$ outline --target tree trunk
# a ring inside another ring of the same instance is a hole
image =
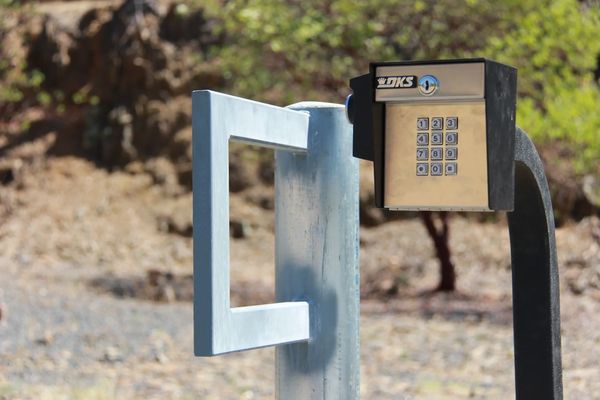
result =
[[[449,246],[449,233],[448,216],[447,212],[439,212],[438,215],[441,226],[437,228],[432,212],[422,212],[421,217],[429,235],[434,243],[436,254],[440,264],[440,281],[435,291],[454,291],[456,288],[456,276],[455,267],[451,259],[451,254]]]

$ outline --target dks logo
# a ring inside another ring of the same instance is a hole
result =
[[[415,88],[417,85],[417,77],[413,75],[408,75],[406,76],[393,76],[381,77],[377,78],[377,89],[386,89],[409,88]]]
[[[417,80],[417,76],[411,75],[405,75],[403,76],[383,76],[377,78],[377,85],[376,89],[391,89],[418,88],[418,91],[424,96],[431,96],[439,89],[439,81],[434,75],[425,75]]]

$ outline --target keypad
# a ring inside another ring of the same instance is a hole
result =
[[[435,117],[431,119],[431,126],[432,130],[442,130],[443,128],[443,118],[441,117]]]
[[[428,130],[429,128],[429,118],[418,118],[417,121],[417,129],[420,130]]]
[[[432,117],[418,117],[416,123],[417,127],[416,140],[417,145],[416,156],[416,176],[454,176],[458,174],[458,143],[459,139],[458,124],[458,117],[454,116],[436,116]]]
[[[417,136],[417,145],[420,146],[427,146],[429,143],[429,134],[427,133],[418,133]]]
[[[457,175],[457,163],[455,162],[447,162],[445,165],[445,175]]]
[[[454,130],[458,129],[458,117],[447,117],[446,120],[446,129],[449,130]]]
[[[416,172],[417,176],[427,176],[428,174],[428,163],[417,163],[417,167]]]
[[[417,148],[417,160],[422,161],[427,161],[429,158],[429,152],[428,148]]]
[[[431,159],[434,160],[442,160],[443,158],[443,148],[441,147],[435,147],[431,148]]]
[[[457,158],[458,152],[457,147],[446,147],[445,150],[445,159],[448,160],[457,160]]]
[[[458,133],[456,132],[446,132],[445,137],[446,146],[447,145],[457,145],[458,143]]]

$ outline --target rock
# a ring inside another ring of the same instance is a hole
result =
[[[147,282],[148,282],[150,286],[158,286],[160,281],[161,280],[163,276],[163,272],[156,269],[150,269],[146,271]]]
[[[106,125],[103,129],[100,143],[101,161],[110,165],[123,164],[129,161],[136,159],[139,154],[133,144],[133,127],[132,125],[133,117],[126,107],[120,106],[111,110],[108,114]]]
[[[173,4],[164,16],[160,11],[160,5],[150,1],[126,0],[119,5],[105,4],[95,6],[69,19],[77,22],[65,24],[61,14],[47,8],[27,32],[32,39],[26,57],[27,73],[37,69],[45,76],[41,86],[49,93],[60,93],[69,107],[81,111],[68,113],[80,115],[74,122],[78,137],[70,140],[108,167],[121,167],[132,161],[167,154],[176,133],[191,124],[191,90],[199,88],[221,88],[224,84],[223,71],[217,60],[209,59],[211,47],[219,45],[224,40],[219,20],[206,16],[203,8],[195,7],[192,11],[184,4]],[[188,174],[182,173],[182,179],[187,180]],[[184,156],[189,150],[182,149]],[[187,158],[191,163],[191,153]]]
[[[176,295],[175,290],[171,284],[167,283],[162,283],[159,287],[156,293],[155,300],[157,301],[161,301],[169,303],[176,301],[177,299]]]
[[[583,191],[584,195],[588,202],[592,205],[597,209],[600,209],[600,179],[592,175],[586,175],[583,179]]]
[[[167,158],[163,157],[156,157],[158,158],[153,158],[147,161],[144,166],[145,171],[152,177],[155,184],[166,186],[176,186],[178,182],[177,174],[174,166]]]
[[[19,174],[24,163],[19,159],[10,160],[0,161],[0,185],[8,185],[16,181]]]
[[[600,220],[596,219],[595,219],[592,226],[591,230],[591,234],[595,241],[600,245]],[[600,267],[599,265],[599,269],[600,271]]]
[[[259,202],[259,206],[263,209],[268,210],[274,210],[275,206],[274,200],[272,196],[265,196],[260,198]]]
[[[223,43],[224,39],[224,34],[215,34],[219,29],[219,21],[207,17],[203,9],[190,10],[189,6],[184,3],[173,3],[162,20],[160,27],[160,34],[162,38],[174,42],[184,42],[193,40],[199,44],[201,49],[206,49],[214,45],[219,45]]]
[[[169,361],[169,359],[167,355],[164,352],[160,351],[156,351],[154,355],[154,360],[159,363],[163,364]]]
[[[172,233],[186,237],[193,237],[193,226],[191,218],[191,215],[187,215],[190,213],[185,213],[178,211],[172,214],[164,216],[164,215],[157,218],[158,222],[158,226],[159,230],[169,232],[167,233]]]
[[[397,293],[398,289],[398,286],[392,277],[387,279],[383,279],[378,285],[378,289],[382,292],[389,295],[393,295]]]
[[[236,220],[231,220],[230,223],[230,236],[236,239],[241,239],[245,238],[249,235],[250,229],[249,225],[246,223],[242,221]]]
[[[230,154],[229,169],[229,191],[235,193],[240,192],[252,186],[254,182],[252,174],[244,164],[240,156],[234,153]]]
[[[259,177],[262,182],[268,185],[274,185],[274,175],[275,171],[274,168],[275,166],[273,157],[266,157],[266,154],[263,154],[263,157],[259,163],[258,170]]]
[[[102,361],[103,361],[111,363],[120,362],[124,360],[124,356],[118,348],[114,346],[110,346],[105,349],[102,359]]]
[[[127,164],[124,169],[127,173],[129,173],[133,175],[141,174],[145,172],[145,167],[143,163],[139,161],[134,161],[132,162]]]
[[[552,198],[556,225],[560,227],[563,223],[572,218],[578,221],[586,217],[595,213],[598,207],[593,205],[594,199],[594,179],[588,176],[582,180],[572,163],[556,163],[555,160],[567,160],[575,157],[574,150],[568,147],[554,143],[550,146],[539,146],[540,154],[544,162],[546,175]]]
[[[177,163],[192,163],[192,130],[191,126],[187,126],[182,129],[178,131],[174,134],[173,139],[170,143],[168,151],[169,151],[169,157]]]
[[[170,272],[165,272],[154,269],[147,270],[147,281],[153,293],[151,296],[154,301],[173,302],[177,300],[176,292],[174,286],[176,283],[175,275]]]
[[[37,338],[34,342],[39,345],[46,346],[50,345],[53,341],[54,340],[54,336],[52,332],[47,330],[46,330],[41,337]]]
[[[180,185],[188,190],[192,190],[193,178],[193,168],[191,163],[187,164],[183,164],[177,165],[177,178]]]
[[[36,70],[41,71],[44,75],[44,85],[48,87],[56,87],[60,85],[68,84],[64,78],[68,74],[69,66],[71,61],[70,54],[75,43],[72,32],[69,32],[52,17],[47,15],[44,19],[41,31],[32,38],[27,57],[28,67],[32,70]]]
[[[179,133],[191,124],[191,98],[188,93],[187,95],[170,98],[167,102],[160,100],[150,100],[146,102],[139,100],[136,104],[135,122],[134,127],[135,134],[133,140],[134,147],[144,155],[152,155],[164,154],[169,155],[175,160],[183,156],[186,160],[191,161],[191,155],[187,155],[188,149],[183,145],[177,149],[182,152],[174,153],[172,143],[176,140],[176,136],[180,134],[179,140],[185,139],[185,136]],[[191,145],[191,128],[189,145]]]
[[[163,232],[173,233],[187,237],[191,237],[193,233],[192,208],[192,193],[187,193],[182,195],[173,196],[163,203],[160,211],[157,212],[156,221],[157,221],[158,229]]]

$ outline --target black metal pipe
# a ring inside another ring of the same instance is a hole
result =
[[[514,211],[508,213],[511,249],[513,297],[513,317],[515,366],[516,400],[558,400],[562,399],[562,382],[559,283],[555,236],[555,229],[550,194],[544,171],[543,165],[533,144],[524,132],[517,128],[515,146],[515,200]]]

